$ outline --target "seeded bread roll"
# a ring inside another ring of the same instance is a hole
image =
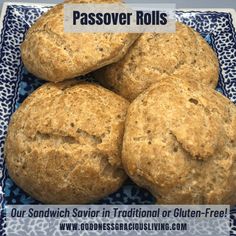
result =
[[[153,84],[161,80],[163,76],[175,75],[182,78],[192,78],[197,81],[203,82],[210,87],[215,88],[217,84],[219,67],[217,58],[214,52],[201,35],[189,27],[181,23],[176,23],[176,33],[144,33],[133,45],[123,59],[116,63],[103,68],[95,73],[95,77],[106,87],[131,101],[137,97],[143,91]]]
[[[107,65],[118,61],[125,55],[128,49],[138,37],[138,34],[122,33],[64,33],[64,3],[54,7],[41,17],[39,19],[29,30],[24,41],[21,46],[21,53],[23,62],[28,71],[40,78],[48,81],[57,82],[83,75]],[[66,3],[112,3],[121,2],[118,0],[111,0],[107,1],[103,0],[75,0],[73,1],[66,1]]]
[[[94,202],[116,191],[122,184],[126,178],[126,175],[122,168],[121,161],[121,149],[123,134],[124,124],[127,108],[129,104],[126,100],[111,92],[97,85],[91,84],[79,84],[75,81],[68,81],[56,84],[48,83],[42,86],[26,99],[20,107],[13,115],[10,124],[5,146],[5,153],[8,170],[11,177],[19,187],[41,202],[53,204],[78,204]]]
[[[207,88],[196,81],[191,80],[174,78],[170,77],[169,79],[163,80],[152,86],[146,91],[135,99],[128,110],[125,133],[124,137],[122,158],[123,164],[129,176],[140,186],[146,188],[157,198],[157,202],[161,204],[228,204],[235,205],[236,199],[236,107],[226,98],[212,89]]]

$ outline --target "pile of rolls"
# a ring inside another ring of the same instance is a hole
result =
[[[27,70],[35,76],[48,82],[32,93],[15,112],[10,121],[5,146],[5,156],[9,174],[16,184],[33,197],[43,203],[58,204],[76,204],[93,203],[118,190],[129,176],[137,185],[150,191],[160,204],[236,204],[236,106],[225,97],[214,90],[217,84],[219,75],[219,67],[217,56],[200,34],[184,24],[176,22],[176,33],[146,33],[142,34],[120,33],[64,33],[63,14],[64,2],[54,7],[42,16],[38,20],[29,30],[21,47],[22,60]],[[98,83],[82,82],[79,77],[91,72]],[[96,0],[70,0],[66,3],[77,3],[104,2]]]

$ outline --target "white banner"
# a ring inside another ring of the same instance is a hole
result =
[[[148,235],[157,235],[162,236],[167,235],[180,236],[204,236],[209,235],[220,236],[229,235],[230,227],[229,221],[230,217],[230,209],[228,205],[172,205],[168,206],[150,205],[88,205],[74,206],[70,205],[66,206],[54,205],[23,205],[13,206],[7,206],[7,219],[6,223],[7,236],[44,235],[100,235],[104,236],[113,235],[125,235],[134,236],[139,235],[143,236]]]
[[[132,33],[155,32],[174,32],[176,19],[175,18],[175,4],[150,4],[145,4],[64,4],[64,31],[67,33],[84,33],[88,32],[93,33],[103,32],[110,33],[120,33],[127,32]]]

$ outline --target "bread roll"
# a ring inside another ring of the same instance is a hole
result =
[[[64,3],[54,7],[45,14],[39,18],[37,22],[31,27],[27,33],[24,41],[21,46],[21,53],[23,62],[27,70],[36,76],[47,81],[57,82],[83,75],[107,65],[118,61],[125,55],[128,49],[138,37],[138,34],[122,33],[64,33]],[[110,3],[121,2],[118,0],[111,0],[107,1],[103,0],[75,0],[73,1],[66,1],[66,3]]]
[[[161,80],[135,99],[128,110],[125,133],[124,137],[122,158],[124,166],[129,176],[140,186],[148,189],[157,199],[157,203],[164,204],[229,204],[234,205],[236,200],[236,108],[234,104],[217,92],[212,89],[208,88],[194,80],[182,79],[170,77],[169,79]]]
[[[181,23],[176,23],[176,33],[144,33],[133,45],[123,59],[116,63],[103,68],[95,73],[95,77],[106,87],[129,100],[132,101],[141,93],[151,85],[161,80],[163,76],[175,75],[181,78],[192,78],[197,81],[205,83],[209,87],[215,88],[217,84],[219,75],[219,69],[218,60],[214,52],[201,35],[189,27]]]
[[[44,203],[57,204],[80,204],[94,202],[116,191],[122,184],[126,178],[126,175],[122,168],[121,161],[121,149],[123,134],[125,116],[129,104],[126,100],[111,92],[97,85],[91,84],[80,84],[76,81],[68,81],[56,84],[48,83],[42,86],[26,99],[20,107],[14,114],[10,122],[5,147],[5,153],[8,170],[11,177],[19,187],[36,199]]]

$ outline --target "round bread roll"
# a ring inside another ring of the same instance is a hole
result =
[[[139,185],[149,190],[157,199],[157,203],[166,204],[236,204],[236,107],[226,98],[217,92],[193,80],[181,79],[170,77],[169,79],[161,80],[135,99],[128,110],[123,146],[122,158],[123,164],[129,176]]]
[[[36,76],[47,81],[57,82],[83,75],[107,65],[118,61],[125,55],[129,47],[132,45],[139,35],[138,34],[122,33],[64,33],[64,2],[54,7],[41,17],[39,19],[29,30],[24,41],[21,46],[21,53],[23,62],[27,70]],[[65,2],[67,3],[110,3],[121,2],[118,0],[111,0],[107,1],[103,0],[74,0]]]
[[[181,23],[176,23],[176,33],[145,33],[135,42],[123,59],[116,63],[101,69],[95,73],[95,77],[106,87],[131,101],[137,97],[143,91],[153,84],[161,80],[163,76],[174,75],[183,78],[191,77],[197,81],[203,82],[213,88],[215,88],[218,82],[219,70],[218,61],[215,53],[207,43],[201,36],[201,35],[189,27]]]
[[[68,81],[57,84],[49,83],[42,86],[26,99],[20,107],[13,115],[10,124],[5,146],[5,154],[8,170],[11,177],[16,183],[20,187],[36,199],[44,203],[57,204],[78,204],[94,202],[116,191],[123,183],[126,178],[126,175],[122,168],[121,161],[121,150],[124,127],[124,122],[127,110],[129,104],[126,100],[111,92],[97,85],[91,84],[80,84],[76,81]]]

